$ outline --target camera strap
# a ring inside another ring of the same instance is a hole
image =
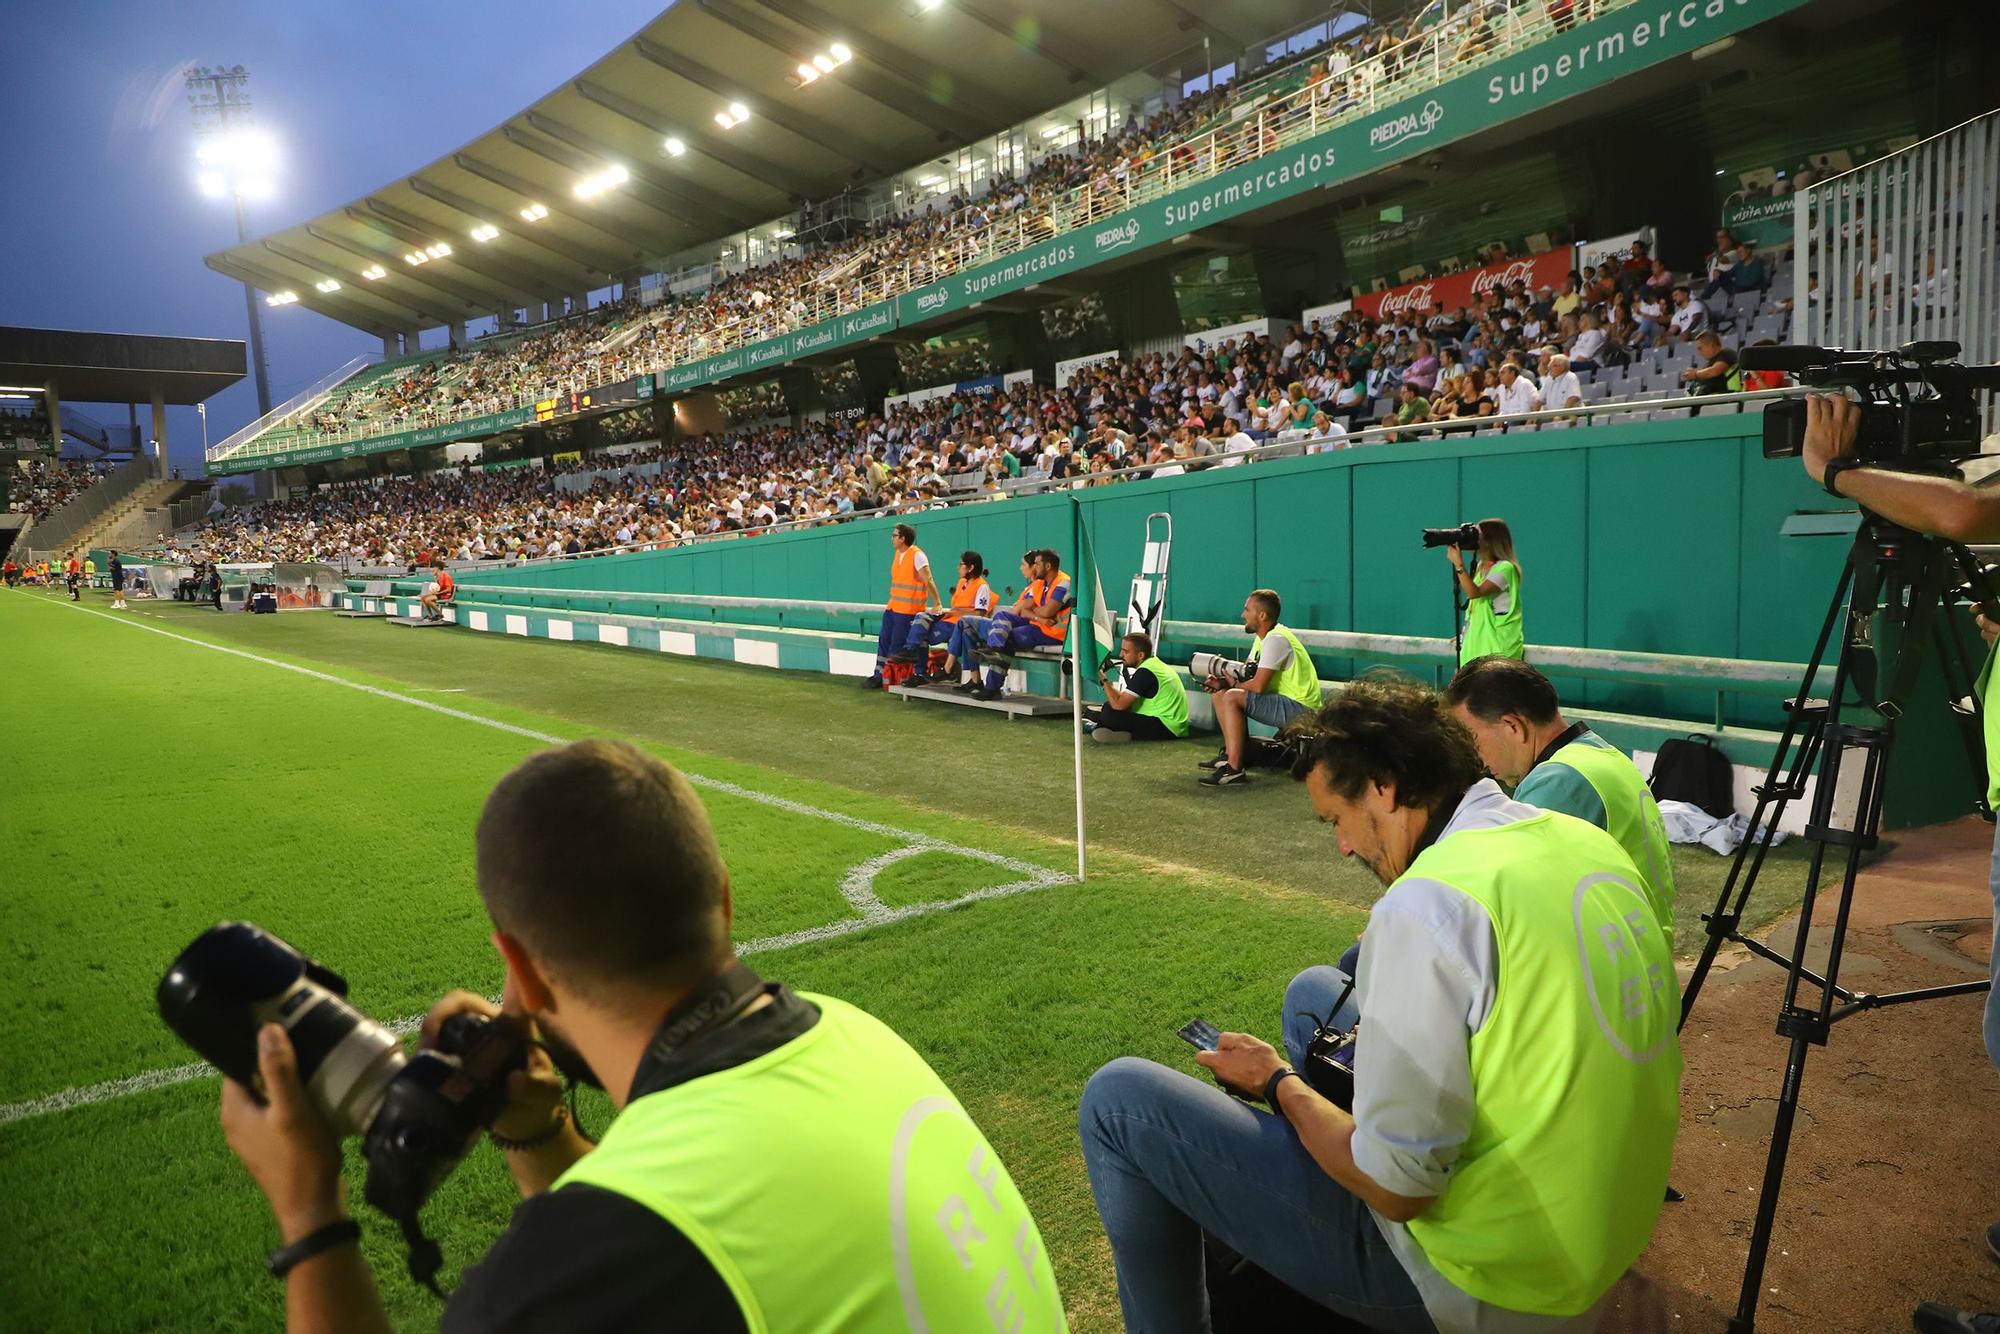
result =
[[[669,1012],[649,1043],[646,1059],[653,1062],[666,1062],[677,1052],[733,1021],[763,996],[775,994],[782,984],[766,981],[746,964],[737,959],[705,989],[684,999]]]

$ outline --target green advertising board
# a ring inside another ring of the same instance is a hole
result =
[[[1094,228],[1079,228],[1015,254],[897,297],[898,325],[909,325],[1089,267],[1117,254],[1138,251],[1320,187],[1351,180],[1598,87],[1800,7],[1808,0],[1654,0],[1614,10],[1529,49],[1392,105],[1377,115],[1361,118],[1132,209],[1109,216]]]
[[[210,476],[258,471],[269,468],[285,467],[480,438],[533,421],[534,409],[523,407],[449,423],[320,446],[304,447],[271,454],[249,455],[212,462],[207,469]]]
[[[686,390],[741,374],[875,337],[897,328],[897,304],[886,301],[777,337],[746,345],[725,353],[661,370],[653,377],[658,391],[670,393]]]
[[[1791,242],[1795,235],[1795,197],[1790,195],[1773,197],[1734,197],[1725,204],[1721,212],[1721,225],[1737,241],[1747,241],[1760,248],[1766,248]]]

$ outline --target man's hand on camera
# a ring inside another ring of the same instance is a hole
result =
[[[258,1065],[264,1092],[263,1100],[234,1080],[224,1081],[220,1114],[226,1141],[270,1203],[286,1245],[344,1216],[340,1143],[299,1080],[295,1052],[283,1028],[268,1023],[257,1034]]]
[[[1981,614],[1976,617],[1976,623],[1983,640],[1989,645],[1993,644],[2000,635],[2000,622],[1996,622]]]
[[[1842,394],[1808,395],[1806,399],[1806,425],[1802,445],[1802,460],[1806,471],[1815,483],[1823,483],[1826,466],[1833,458],[1852,456],[1860,419],[1860,407]]]
[[[489,1127],[494,1133],[511,1140],[533,1140],[545,1134],[556,1122],[564,1093],[560,1077],[546,1051],[537,1043],[528,1047],[525,1069],[510,1073],[508,1087],[509,1103]],[[446,1019],[461,1013],[474,1013],[516,1024],[525,1030],[532,1030],[531,1020],[504,1004],[498,1007],[484,997],[463,990],[450,992],[425,1015],[420,1032],[420,1046],[434,1048],[439,1030]]]
[[[1232,687],[1231,683],[1218,674],[1211,673],[1203,679],[1203,689],[1211,695],[1224,692]]]
[[[1287,1064],[1271,1045],[1253,1036],[1240,1033],[1222,1033],[1214,1051],[1196,1052],[1196,1061],[1210,1071],[1219,1082],[1249,1098],[1261,1099],[1266,1082],[1277,1071]]]

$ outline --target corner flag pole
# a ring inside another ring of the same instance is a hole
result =
[[[1076,816],[1077,877],[1080,882],[1087,879],[1085,855],[1085,806],[1083,765],[1081,692],[1083,687],[1082,662],[1085,656],[1085,636],[1089,614],[1079,615],[1075,604],[1081,596],[1085,536],[1082,523],[1080,500],[1071,492],[1073,550],[1077,558],[1077,570],[1072,573],[1072,602],[1070,656],[1070,680],[1073,720],[1073,758]]]

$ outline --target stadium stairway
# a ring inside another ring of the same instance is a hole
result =
[[[70,542],[79,551],[95,548],[134,550],[143,548],[172,533],[175,527],[173,509],[176,504],[204,493],[211,484],[205,481],[155,480],[141,485],[132,494],[78,530]]]

